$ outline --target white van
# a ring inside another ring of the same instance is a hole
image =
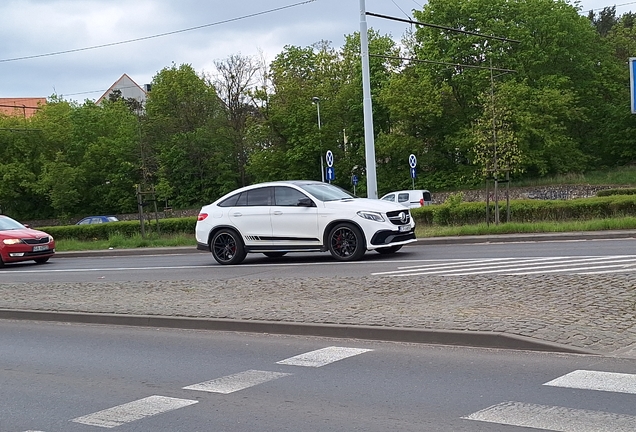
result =
[[[391,192],[383,196],[381,199],[382,200],[398,203],[410,208],[416,208],[433,204],[432,203],[431,195],[428,190],[405,190],[403,191]]]

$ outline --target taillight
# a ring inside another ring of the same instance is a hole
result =
[[[424,206],[424,201],[422,197],[420,200],[420,206]]]
[[[208,217],[208,214],[206,213],[199,213],[197,220],[198,221],[202,221]]]

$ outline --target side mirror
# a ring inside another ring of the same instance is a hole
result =
[[[302,198],[298,200],[297,206],[302,207],[314,207],[315,205],[311,199],[309,198]]]

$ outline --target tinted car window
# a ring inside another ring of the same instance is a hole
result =
[[[426,191],[423,192],[424,201],[431,201],[431,196],[430,192]]]
[[[349,199],[356,198],[352,194],[334,185],[329,184],[325,183],[313,183],[309,184],[304,184],[298,185],[303,189],[318,199],[322,201],[333,201],[345,199]]]
[[[247,195],[247,206],[267,206],[272,205],[272,187],[266,187],[264,188],[259,188],[250,190],[245,192]]]
[[[399,194],[398,195],[398,202],[402,203],[405,202],[409,202],[409,193],[401,193]]]
[[[288,187],[275,187],[275,205],[280,206],[298,206],[298,200],[305,198],[309,198],[299,191],[295,189]]]
[[[234,194],[234,195],[227,198],[218,204],[219,207],[231,207],[236,206],[238,199],[241,194]]]

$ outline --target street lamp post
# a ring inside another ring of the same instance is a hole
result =
[[[321,177],[323,183],[325,180],[325,174],[323,162],[322,147],[321,127],[320,106],[320,98],[318,97],[313,97],[311,102],[315,104],[317,108],[317,112],[318,126],[320,138],[320,159]]]

